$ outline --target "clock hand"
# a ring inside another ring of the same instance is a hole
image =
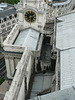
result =
[[[28,17],[31,18],[31,16]]]
[[[35,16],[35,15],[36,14],[32,15]]]

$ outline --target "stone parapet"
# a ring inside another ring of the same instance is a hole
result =
[[[69,12],[74,9],[75,4],[75,0],[68,0],[62,3],[58,3],[52,4],[52,5],[47,7],[46,20],[47,18],[46,22],[47,20],[47,23],[51,21],[49,20],[54,20],[54,18],[60,15],[67,14],[65,13]]]

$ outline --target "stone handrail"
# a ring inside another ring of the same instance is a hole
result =
[[[17,23],[15,26],[11,31],[6,40],[5,40],[3,44],[12,44],[14,39],[15,39],[19,32],[19,27],[20,27]],[[14,34],[15,33],[17,34]],[[13,37],[13,38],[12,39],[12,37]]]

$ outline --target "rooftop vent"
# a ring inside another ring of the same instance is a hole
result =
[[[4,8],[8,6],[7,3],[1,3],[0,5],[0,9],[1,7]]]

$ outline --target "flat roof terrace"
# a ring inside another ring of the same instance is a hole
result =
[[[10,33],[6,39],[3,43],[3,47],[4,53],[7,52],[11,53],[9,52],[14,53],[23,53],[23,52],[26,46],[27,47],[32,51],[32,52],[36,54],[36,52],[38,52],[37,55],[39,56],[42,43],[43,39],[43,35],[41,34],[40,33],[40,32],[36,30],[31,28],[27,28],[23,29],[20,25],[16,24],[13,29],[12,29]]]

